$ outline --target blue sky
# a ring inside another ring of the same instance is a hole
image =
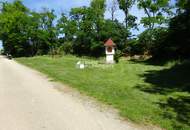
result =
[[[32,10],[39,11],[44,7],[46,7],[50,9],[54,9],[57,15],[64,11],[64,12],[69,13],[70,9],[76,7],[85,6],[89,6],[91,0],[23,0],[24,5],[26,6]],[[140,22],[140,18],[144,16],[145,15],[143,11],[141,10],[139,11],[135,5],[131,10],[130,13],[138,17],[138,23]],[[120,10],[119,9],[116,13],[116,15],[117,19],[121,22],[123,22],[125,17],[123,12]],[[132,34],[138,34],[144,30],[144,29],[141,24],[139,27],[139,29],[140,31],[135,30],[131,31],[134,33]],[[111,16],[109,12],[110,11],[106,11],[105,16],[105,18],[110,18]],[[9,2],[15,1],[13,0],[7,0]],[[107,0],[107,3],[111,2],[109,1],[111,0]],[[2,46],[0,41],[0,43],[0,49]]]

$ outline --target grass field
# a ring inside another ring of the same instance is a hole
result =
[[[82,61],[88,61],[88,63],[93,62],[92,66],[86,69],[82,70],[76,68],[76,62],[82,59],[72,56],[65,56],[58,58],[53,59],[47,56],[39,56],[41,57],[25,58],[21,58],[15,59],[19,62],[36,69],[46,74],[50,77],[57,81],[60,81],[77,89],[81,92],[93,97],[100,101],[110,105],[119,110],[120,114],[124,117],[138,123],[149,124],[153,124],[159,126],[168,130],[190,130],[190,62],[186,62],[179,64],[169,63],[165,65],[157,65],[146,62],[139,62],[129,61],[122,59],[120,63],[112,66],[106,66],[102,65],[98,66],[93,64],[97,64],[97,61],[83,58]]]

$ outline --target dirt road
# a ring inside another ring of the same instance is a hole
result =
[[[94,104],[83,100],[78,97],[70,92],[60,92],[55,88],[55,84],[47,80],[44,76],[37,72],[24,66],[19,64],[12,60],[9,60],[0,56],[0,130],[136,130],[140,130],[130,123],[123,121],[119,120],[115,114],[111,114],[110,112],[102,111]]]

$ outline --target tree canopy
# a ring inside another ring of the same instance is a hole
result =
[[[20,0],[16,0],[13,2],[0,2],[0,38],[3,42],[3,46],[6,53],[9,53],[16,57],[25,56],[29,56],[49,54],[56,54],[64,52],[68,54],[69,53],[81,56],[84,55],[98,57],[104,55],[104,42],[111,37],[117,45],[117,50],[120,50],[124,54],[130,55],[139,54],[146,54],[157,57],[162,57],[164,53],[165,56],[180,57],[189,57],[188,51],[190,50],[189,43],[189,20],[190,4],[188,0],[176,0],[174,6],[171,5],[171,0],[113,0],[110,6],[108,7],[106,0],[92,0],[89,6],[77,7],[70,10],[69,14],[64,12],[59,16],[52,10],[45,8],[38,12],[28,9]],[[138,6],[138,9],[144,11],[145,16],[138,20],[144,26],[146,30],[135,37],[131,37],[131,30],[138,27],[137,21],[137,17],[132,15],[131,10],[133,6]],[[124,24],[114,16],[116,10],[120,9],[125,15],[125,19]],[[105,19],[104,14],[107,9],[111,14],[111,19]]]

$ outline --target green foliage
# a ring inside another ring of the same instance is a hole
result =
[[[6,53],[10,53],[14,56],[18,56],[29,55],[27,54],[28,50],[30,53],[30,45],[28,41],[28,35],[25,34],[27,34],[30,27],[29,24],[29,22],[31,18],[27,15],[29,12],[29,10],[21,3],[22,2],[18,0],[11,4],[6,2],[2,4],[2,10],[0,14],[0,39],[2,39],[4,48]]]
[[[112,38],[112,39],[116,44],[118,49],[120,50],[124,50],[126,42],[127,42],[127,38],[130,34],[130,32],[126,29],[124,25],[118,22],[119,21],[106,20],[104,25],[103,27],[102,34],[101,34],[105,40],[111,38]]]
[[[137,39],[132,39],[128,40],[128,41],[124,51],[126,54],[131,56],[136,55],[142,55],[144,52],[143,45],[138,42]]]
[[[127,9],[132,7],[135,2],[135,0],[118,0],[119,6],[122,10],[127,10]]]
[[[49,10],[45,9],[40,13],[32,12],[27,8],[24,6],[20,0],[17,0],[12,3],[3,2],[1,6],[2,10],[0,14],[0,39],[2,39],[4,48],[6,53],[9,53],[16,57],[19,56],[32,56],[36,54],[47,54],[49,50],[51,50],[56,47],[56,31],[53,22],[55,18],[54,12]]]
[[[155,25],[162,25],[167,23],[168,21],[169,16],[173,14],[172,13],[171,8],[169,4],[170,0],[139,0],[138,3],[138,5],[139,9],[143,9],[145,13],[147,16],[142,18],[141,21],[141,22],[144,26],[145,27],[151,29],[155,28]]]
[[[3,49],[0,49],[0,55],[5,55],[5,54]]]
[[[173,15],[173,11],[170,5],[171,0],[118,0],[119,7],[125,14],[125,25],[116,19],[114,20],[105,19],[104,16],[106,9],[106,0],[92,0],[88,7],[82,7],[72,8],[68,15],[62,13],[60,18],[57,20],[54,10],[44,9],[40,12],[36,12],[29,10],[20,0],[16,0],[13,2],[1,2],[0,9],[1,7],[0,18],[0,38],[3,42],[3,46],[6,53],[11,53],[14,57],[23,56],[29,56],[49,54],[53,55],[57,54],[57,48],[66,48],[70,50],[63,49],[59,49],[64,51],[62,52],[75,54],[80,56],[84,55],[98,57],[104,55],[104,42],[111,37],[116,44],[118,49],[119,50],[130,55],[141,54],[145,53],[157,57],[163,57],[162,54],[166,56],[183,57],[189,57],[188,51],[189,49],[189,40],[188,36],[189,30],[189,22],[190,2],[186,0],[176,1],[176,8],[178,12],[175,17],[171,18]],[[130,31],[137,27],[136,21],[136,17],[130,14],[130,10],[136,2],[140,10],[142,8],[147,16],[141,18],[141,22],[147,29],[139,35],[137,39],[132,39]],[[169,28],[167,27],[169,22]]]
[[[176,0],[177,2],[176,1],[177,11],[179,14],[184,12],[184,10],[189,10],[190,4],[189,0]]]
[[[177,3],[177,7],[178,7],[180,11],[176,16],[171,19],[170,20],[169,24],[169,28],[162,28],[157,26],[163,24],[165,20],[168,21],[166,17],[165,18],[164,13],[170,14],[171,12],[170,6],[168,4],[168,0],[155,1],[147,0],[143,0],[138,2],[138,7],[144,9],[146,14],[147,14],[147,17],[143,17],[141,20],[145,27],[149,28],[139,35],[138,40],[138,45],[142,47],[142,52],[146,52],[151,55],[155,58],[189,58],[190,56],[188,52],[189,52],[190,46],[189,47],[190,41],[189,37],[190,31],[189,32],[190,25],[190,2],[185,0],[179,1]],[[157,25],[156,29],[155,25]]]
[[[137,25],[135,22],[137,18],[138,17],[132,16],[134,15],[129,14],[129,10],[131,9],[135,2],[135,0],[118,0],[119,6],[120,9],[124,11],[125,15],[125,24],[127,29],[130,29],[138,26]]]
[[[73,54],[73,43],[71,42],[64,42],[64,43],[60,48],[60,52],[61,50],[65,53],[64,54],[68,55],[66,54]]]
[[[56,29],[53,24],[53,22],[56,17],[54,13],[54,10],[49,11],[48,9],[44,9],[42,13],[40,13],[41,17],[41,25],[40,25],[44,32],[44,34],[46,42],[48,45],[50,52],[51,55],[54,55],[55,48],[57,47],[57,42],[56,44],[57,40],[56,42],[57,38],[56,40],[57,33],[56,35]]]
[[[138,43],[142,49],[142,52],[145,53],[150,54],[148,55],[157,56],[155,57],[160,56],[160,57],[167,54],[163,53],[165,49],[164,45],[164,41],[165,42],[168,35],[168,31],[167,28],[154,28],[156,29],[147,30],[142,33],[138,36]]]
[[[122,55],[122,52],[120,50],[116,50],[114,57],[114,61],[117,63],[119,63],[119,61]]]
[[[190,12],[189,8],[188,8],[184,10],[184,13],[182,13],[172,19],[170,23],[169,30],[169,36],[168,41],[169,41],[167,45],[166,45],[169,49],[171,56],[178,57],[184,57],[189,58],[190,56],[189,52],[190,46],[190,36],[189,38],[190,30]],[[185,6],[188,6],[188,2],[187,5]]]
[[[158,29],[148,30],[142,33],[139,38],[140,41],[139,42],[144,44],[144,46],[143,47],[150,52],[150,54],[157,58],[175,58],[189,58],[190,56],[189,52],[190,48],[190,40],[189,36],[190,32],[189,27],[190,29],[190,12],[188,6],[190,7],[188,2],[181,7],[180,8],[184,10],[176,16],[170,20],[169,27],[168,29]]]
[[[119,49],[122,49],[124,45],[129,34],[128,32],[122,24],[117,21],[107,20],[104,19],[105,7],[105,0],[95,0],[91,2],[90,7],[83,7],[75,8],[71,9],[70,16],[70,18],[68,18],[64,15],[63,14],[58,23],[58,27],[61,31],[61,34],[65,35],[65,40],[70,41],[72,41],[73,45],[73,53],[79,55],[85,55],[99,57],[97,56],[102,56],[104,53],[104,45],[103,47],[104,41],[105,41],[111,37],[117,44]]]
[[[62,20],[62,25],[65,26],[63,30],[63,34],[65,35],[66,40],[72,41],[73,45],[73,50],[75,54],[79,55],[83,55],[98,56],[102,55],[103,51],[103,41],[105,40],[101,34],[102,34],[104,23],[105,1],[106,0],[93,0],[91,3],[90,7],[83,7],[75,8],[71,9],[70,15],[71,19],[65,18],[64,17],[66,16],[64,16],[58,21],[61,21],[61,19],[65,19],[65,21]]]
[[[69,17],[62,13],[60,19],[59,18],[56,25],[55,22],[56,16],[53,11],[45,8],[40,12],[31,11],[24,6],[21,1],[17,0],[12,3],[2,2],[2,10],[0,14],[0,37],[3,41],[3,45],[6,52],[11,54],[16,57],[19,56],[29,56],[49,54],[54,55],[58,47],[63,45],[65,42],[73,44],[69,46],[70,49],[69,54],[71,52],[78,55],[85,55],[98,57],[104,55],[104,48],[103,44],[107,39],[112,38],[117,45],[119,50],[124,50],[127,39],[131,34],[129,32],[129,28],[125,28],[125,26],[121,23],[116,20],[105,20],[104,15],[106,9],[105,0],[92,0],[89,7],[80,7],[71,9]],[[136,19],[133,15],[128,15],[128,26],[132,27]],[[135,3],[131,1],[129,8]]]
[[[58,21],[57,26],[58,33],[61,35],[64,35],[64,39],[67,41],[71,41],[76,34],[77,30],[77,22],[75,20],[71,20],[66,17],[64,13],[63,14],[62,12],[61,17]]]

